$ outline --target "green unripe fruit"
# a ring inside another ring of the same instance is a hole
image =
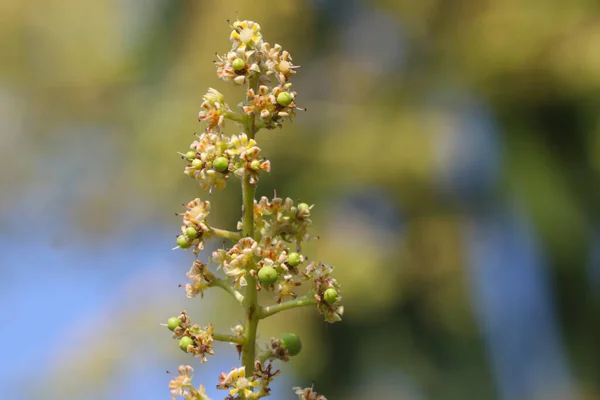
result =
[[[299,265],[301,261],[301,257],[298,253],[294,252],[293,252],[288,255],[288,260],[287,264],[293,267],[295,267]]]
[[[194,169],[201,169],[203,165],[203,164],[202,160],[198,159],[194,159],[191,164]]]
[[[263,266],[258,272],[258,277],[261,282],[262,283],[266,285],[270,285],[274,283],[278,280],[278,276],[277,272],[273,267],[269,266]]]
[[[333,288],[329,288],[324,292],[323,296],[324,300],[330,305],[336,302],[339,296],[337,290]]]
[[[286,106],[290,105],[293,100],[293,99],[290,93],[288,92],[282,92],[278,94],[277,99],[277,103],[282,106],[286,107]]]
[[[232,63],[233,68],[237,71],[239,71],[245,68],[245,61],[240,58],[236,58]]]
[[[213,162],[213,166],[217,171],[222,172],[227,171],[229,162],[227,158],[220,156],[222,157],[217,157]]]
[[[177,238],[177,245],[181,248],[185,249],[190,247],[191,245],[191,243],[186,235],[179,235]]]
[[[299,336],[292,333],[285,333],[280,336],[280,340],[282,341],[282,346],[287,349],[290,355],[293,356],[297,355],[302,349],[302,344],[300,340]]]
[[[169,330],[173,331],[178,327],[180,326],[181,322],[179,318],[175,317],[170,317],[167,322],[167,326]]]
[[[190,160],[194,159],[196,155],[196,153],[197,152],[189,150],[191,151],[188,151],[185,155],[186,158]]]
[[[182,351],[187,352],[188,346],[193,345],[194,345],[194,343],[193,339],[187,336],[185,336],[180,339],[179,345]]]
[[[190,239],[194,239],[198,236],[198,232],[195,228],[190,226],[185,229],[185,235]]]
[[[250,165],[250,168],[254,170],[258,170],[260,167],[260,162],[257,160],[253,160]]]
[[[310,208],[308,204],[304,203],[301,203],[297,205],[297,210],[301,212],[308,211],[310,211]]]

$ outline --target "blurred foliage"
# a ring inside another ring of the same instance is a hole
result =
[[[5,0],[0,4],[0,111],[2,120],[0,156],[0,212],[3,216],[18,204],[35,202],[28,218],[41,221],[64,244],[74,235],[85,241],[108,241],[125,223],[145,229],[150,223],[178,227],[171,213],[190,198],[204,195],[183,173],[176,152],[186,149],[199,125],[194,117],[206,88],[215,87],[236,105],[242,94],[216,78],[211,60],[228,47],[228,20],[239,16],[259,21],[266,40],[283,44],[302,67],[295,82],[299,104],[309,109],[282,131],[260,133],[259,140],[273,163],[273,173],[260,185],[258,194],[288,196],[315,204],[315,229],[322,237],[309,250],[309,257],[331,260],[343,285],[347,316],[344,323],[324,326],[316,313],[302,312],[264,324],[263,336],[280,333],[281,322],[306,335],[306,350],[291,367],[333,399],[412,398],[410,393],[386,392],[385,373],[397,368],[430,399],[494,398],[495,389],[470,305],[461,232],[471,210],[518,199],[531,216],[550,263],[560,322],[580,391],[588,399],[600,398],[600,369],[597,362],[600,315],[586,271],[589,244],[598,220],[600,146],[599,99],[600,79],[600,17],[598,2],[579,0],[394,1],[183,1],[147,0],[80,2],[57,0],[42,3]],[[441,191],[436,181],[440,166],[436,146],[457,127],[457,110],[430,101],[443,92],[460,95],[466,91],[489,108],[500,136],[502,169],[489,188],[465,200]],[[91,368],[72,369],[74,356],[56,358],[70,373],[48,376],[56,385],[45,389],[78,399],[85,388],[72,387],[73,393],[60,392],[61,382],[81,373],[101,386],[120,359],[108,356]],[[382,191],[400,222],[393,226],[372,222],[366,207],[351,207],[346,200],[369,188]],[[238,217],[239,188],[232,186],[212,196],[214,213],[223,227],[233,227]],[[147,318],[149,303],[139,302],[136,307],[117,308],[121,319]],[[99,318],[92,329],[111,347],[121,340]],[[84,354],[107,353],[101,344]],[[121,343],[116,353],[139,348]],[[183,276],[188,265],[171,268]],[[22,235],[24,226],[12,231]]]

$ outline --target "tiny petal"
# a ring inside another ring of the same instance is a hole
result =
[[[249,69],[252,71],[257,72],[255,73],[259,73],[261,72],[260,68],[257,63],[253,63],[250,67]]]
[[[262,162],[260,166],[261,169],[266,172],[270,172],[271,168],[271,164],[269,160],[265,160],[267,161]]]

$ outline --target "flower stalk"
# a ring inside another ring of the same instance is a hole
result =
[[[209,226],[210,233],[215,236],[223,238],[229,240],[233,242],[236,242],[240,240],[242,236],[239,232],[234,232],[226,230],[210,227]]]
[[[213,335],[213,339],[218,341],[231,343],[240,345],[244,345],[245,341],[243,337],[236,336],[232,335],[218,333],[214,333]]]
[[[216,279],[210,282],[210,286],[219,287],[226,291],[228,293],[237,301],[242,305],[244,301],[244,297],[241,293],[234,289],[228,281],[224,279]]]
[[[269,306],[264,306],[260,307],[259,312],[259,319],[263,319],[271,316],[282,311],[300,307],[309,306],[313,306],[317,304],[317,300],[313,297],[307,295],[285,302]]]

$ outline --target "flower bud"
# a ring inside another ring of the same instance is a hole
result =
[[[270,285],[274,283],[278,280],[278,276],[277,272],[273,267],[269,266],[263,266],[258,272],[258,277],[261,282],[262,283],[266,285]]]
[[[170,317],[167,322],[167,326],[169,330],[173,331],[178,327],[180,326],[181,322],[179,318],[175,317]]]
[[[277,99],[277,103],[280,105],[285,107],[289,105],[294,100],[289,92],[282,92],[278,94]]]
[[[191,164],[194,169],[201,169],[203,165],[203,164],[202,160],[198,159],[194,159]]]
[[[289,351],[290,356],[295,356],[300,352],[302,348],[302,344],[300,340],[299,336],[292,333],[285,333],[280,336],[280,340],[282,341],[282,346]]]
[[[261,72],[261,70],[258,64],[257,63],[253,63],[250,67],[249,69],[252,71],[260,74]]]
[[[288,72],[290,70],[291,64],[287,61],[284,60],[280,62],[278,66],[280,71],[284,73]]]
[[[299,265],[301,261],[301,257],[298,253],[294,252],[293,252],[288,255],[288,259],[287,264],[292,267],[295,267]]]
[[[297,205],[297,209],[299,212],[303,212],[310,211],[310,208],[308,204],[304,203],[301,203]]]
[[[236,58],[232,63],[233,68],[237,71],[239,71],[245,68],[245,61],[240,58]]]
[[[227,171],[229,162],[227,158],[221,156],[216,158],[213,162],[213,166],[217,171],[222,172]]]
[[[188,352],[188,347],[194,345],[194,343],[193,339],[187,336],[185,336],[180,339],[179,345],[182,351],[187,352]]]
[[[259,170],[260,168],[260,161],[256,160],[253,160],[250,165],[250,168],[254,170]]]
[[[195,228],[190,226],[185,229],[185,235],[190,239],[194,239],[198,236],[198,232]]]
[[[324,292],[323,296],[324,300],[330,305],[336,302],[339,296],[337,290],[333,288],[329,288]]]
[[[181,248],[186,249],[190,247],[191,245],[191,243],[186,235],[179,235],[177,238],[177,245]]]

